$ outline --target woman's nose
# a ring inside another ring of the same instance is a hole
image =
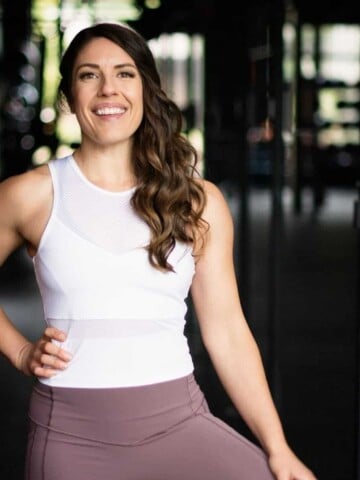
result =
[[[99,95],[102,96],[108,96],[116,94],[117,92],[116,93],[115,79],[114,79],[110,77],[104,76],[101,82],[99,89]]]

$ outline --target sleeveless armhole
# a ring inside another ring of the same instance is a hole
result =
[[[58,188],[56,174],[55,169],[54,160],[50,160],[47,165],[49,169],[52,182],[52,205],[48,220],[46,224],[40,239],[36,254],[34,255],[33,260],[37,257],[47,237],[52,225],[57,208],[58,198]]]

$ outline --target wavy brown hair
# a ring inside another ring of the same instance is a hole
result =
[[[182,114],[178,107],[163,91],[154,58],[144,38],[132,28],[114,23],[99,23],[82,30],[74,38],[63,55],[60,66],[61,80],[59,86],[59,100],[61,105],[64,99],[70,105],[72,100],[71,90],[73,69],[79,51],[94,38],[103,37],[117,44],[132,57],[142,78],[144,111],[142,122],[134,135],[132,164],[139,184],[132,198],[132,204],[137,214],[150,226],[151,238],[148,246],[149,260],[152,265],[160,270],[173,271],[168,258],[177,240],[196,246],[203,237],[207,224],[202,217],[206,199],[197,168],[198,157],[195,149],[182,133]]]

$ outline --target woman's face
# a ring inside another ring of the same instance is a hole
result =
[[[129,141],[141,123],[143,115],[143,89],[141,76],[132,58],[120,46],[105,38],[95,38],[80,50],[75,62],[72,77],[72,99],[71,106],[72,112],[76,114],[82,133],[82,142],[99,146],[111,146]]]

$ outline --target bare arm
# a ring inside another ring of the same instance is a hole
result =
[[[27,244],[29,251],[34,250],[38,242],[49,214],[49,208],[44,201],[48,199],[51,194],[51,184],[45,170],[40,170],[12,177],[0,183],[0,266],[4,263],[11,253],[21,246]],[[33,345],[13,324],[0,306],[0,352],[19,370],[28,375],[34,373],[40,376],[50,376],[54,374],[54,369],[44,369],[44,364],[50,361],[58,368],[63,368],[64,353],[56,346],[51,343],[52,338],[63,341],[65,335],[55,329],[46,329],[41,339]],[[44,354],[49,356],[44,358]]]
[[[209,223],[210,227],[203,251],[198,261],[191,292],[204,344],[222,383],[234,405],[268,454],[270,464],[278,480],[315,480],[314,476],[294,455],[287,444],[283,430],[267,381],[259,349],[244,317],[239,296],[233,262],[233,225],[231,215],[224,197],[217,187],[206,182],[208,202],[204,217]]]
[[[22,183],[12,178],[3,182],[0,186],[0,265],[4,262],[10,254],[22,245],[24,241],[19,231],[18,226],[22,206],[19,196],[19,189]],[[22,357],[26,350],[32,347],[30,343],[14,326],[3,310],[0,307],[0,350],[16,368],[21,369]]]

